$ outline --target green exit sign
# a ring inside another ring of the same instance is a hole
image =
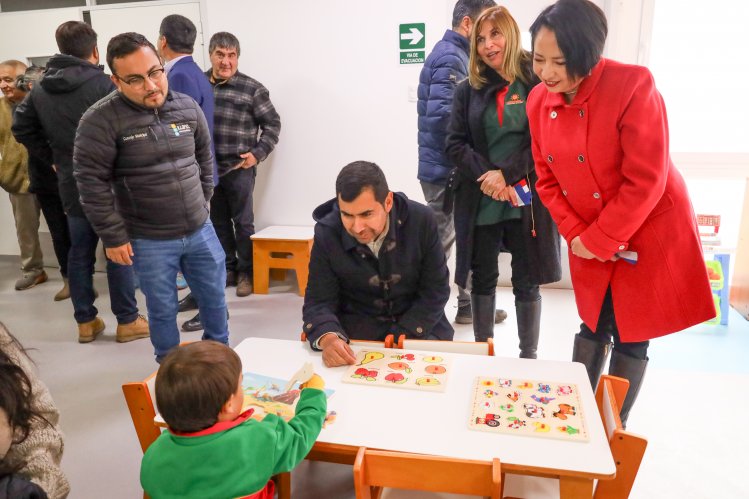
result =
[[[399,35],[400,51],[407,50],[411,51],[425,48],[425,23],[414,23],[410,24],[399,24]]]

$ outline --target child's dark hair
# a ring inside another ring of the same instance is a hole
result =
[[[19,444],[26,440],[31,430],[32,423],[36,419],[50,424],[43,416],[35,411],[32,405],[32,383],[25,371],[4,351],[8,345],[13,345],[25,356],[25,350],[14,336],[8,332],[4,324],[0,322],[0,326],[10,338],[10,342],[0,344],[0,406],[7,415],[9,425],[14,435],[13,444]],[[17,471],[24,466],[24,461],[11,469],[3,460],[0,460],[0,477]]]
[[[208,340],[177,347],[166,356],[158,371],[155,384],[156,402],[159,412],[172,430],[180,432],[196,432],[214,425],[222,408],[237,389],[237,385],[241,371],[241,362],[237,354],[226,345]]]

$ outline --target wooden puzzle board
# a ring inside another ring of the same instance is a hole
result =
[[[393,387],[435,392],[443,392],[451,369],[450,359],[441,353],[432,353],[391,349],[365,349],[357,352],[355,364],[349,367],[343,375],[342,382],[366,385]]]
[[[497,433],[559,439],[570,441],[588,441],[589,439],[578,391],[577,386],[573,384],[555,383],[544,381],[505,379],[489,377],[477,377],[473,386],[471,411],[469,425],[470,429]]]

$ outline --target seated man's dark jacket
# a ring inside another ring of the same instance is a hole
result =
[[[309,268],[309,277],[303,310],[304,329],[311,345],[325,332],[338,332],[351,339],[382,340],[388,334],[405,334],[411,338],[425,338],[429,335],[434,335],[443,340],[451,340],[454,332],[444,313],[444,308],[449,297],[449,278],[445,255],[432,211],[428,207],[407,199],[403,193],[394,193],[394,206],[390,213],[389,230],[376,258],[368,246],[358,243],[343,227],[337,200],[333,199],[315,209],[312,216],[317,223]]]
[[[79,196],[73,174],[72,158],[76,131],[81,117],[88,108],[117,88],[100,67],[73,56],[57,54],[50,59],[43,77],[32,89],[30,94],[16,109],[12,131],[18,142],[26,146],[32,156],[36,156],[45,166],[54,163],[57,167],[60,195],[65,212],[69,215],[83,217],[83,212],[79,202]]]
[[[135,238],[162,240],[182,238],[200,229],[209,216],[208,202],[213,193],[213,160],[209,129],[203,113],[197,103],[187,95],[169,91],[162,107],[156,110],[144,108],[130,101],[118,92],[114,92],[92,106],[82,117],[75,140],[74,159],[74,174],[85,215],[107,248],[120,246]]]

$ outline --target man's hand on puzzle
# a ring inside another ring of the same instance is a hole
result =
[[[324,337],[320,341],[319,346],[323,352],[323,358],[324,364],[328,367],[334,367],[344,365],[353,365],[356,359],[352,350],[348,344],[335,334],[330,334],[326,333]]]

